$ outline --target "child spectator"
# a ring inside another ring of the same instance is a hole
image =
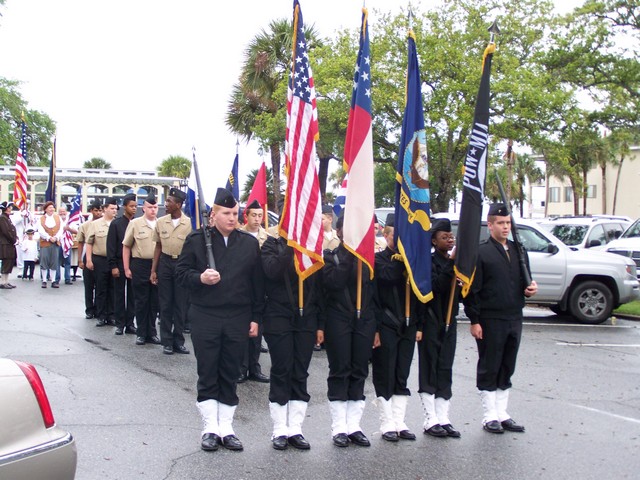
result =
[[[25,231],[27,238],[23,240],[21,248],[23,252],[23,270],[22,279],[24,280],[28,278],[32,282],[35,268],[35,262],[37,258],[38,248],[37,242],[34,239],[34,230],[30,228]]]

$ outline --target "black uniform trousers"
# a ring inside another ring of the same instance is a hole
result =
[[[96,315],[97,319],[107,320],[113,318],[113,286],[111,272],[108,266],[107,257],[98,255],[92,255],[92,260],[94,267],[94,272],[96,286],[95,287],[96,295],[95,293]]]
[[[494,391],[498,389],[506,390],[512,386],[511,377],[515,370],[516,362],[522,331],[522,316],[509,319],[480,319],[480,323],[483,333],[483,340],[476,340],[479,356],[477,367],[477,386],[478,390]]]
[[[316,338],[316,330],[317,320],[315,315],[300,318],[297,314],[288,316],[264,316],[264,336],[267,342],[271,359],[270,382],[269,401],[283,405],[291,400],[308,402],[310,398],[307,389],[308,371],[312,356]]]
[[[252,315],[251,307],[220,309],[213,309],[191,304],[188,311],[192,329],[191,337],[197,362],[198,382],[197,387],[198,393],[197,402],[213,399],[227,405],[235,405],[239,404],[236,392],[237,381],[244,350],[246,346]]]
[[[261,367],[259,363],[259,359],[261,351],[262,339],[263,336],[262,331],[262,327],[259,328],[259,333],[256,337],[252,337],[248,339],[239,373],[242,375],[250,374],[249,375],[261,373]]]
[[[419,393],[425,392],[450,401],[452,395],[452,376],[457,338],[457,325],[456,318],[452,317],[448,331],[446,331],[445,322],[439,320],[427,313],[424,324],[422,341],[418,345],[419,361]]]
[[[118,260],[118,268],[121,276],[113,278],[114,294],[114,314],[116,326],[120,328],[130,327],[134,327],[135,307],[135,303],[133,291],[132,281],[125,276],[122,260]]]
[[[150,282],[152,260],[132,257],[130,263],[130,269],[132,273],[132,283],[135,301],[135,315],[137,323],[137,336],[147,338],[157,335],[157,331],[155,325],[158,312],[158,292],[157,287]]]
[[[381,345],[372,352],[372,379],[377,397],[384,397],[387,401],[394,395],[410,395],[407,383],[415,349],[415,340],[417,328],[415,324],[407,326],[403,323],[398,330],[382,324],[379,330]]]
[[[328,307],[326,313],[325,328],[324,332],[326,349],[329,362],[328,391],[328,401],[355,401],[364,400],[364,386],[368,373],[368,363],[372,354],[372,349],[376,328],[376,322],[373,315],[357,319],[355,312],[347,313]]]
[[[85,313],[95,317],[97,312],[96,309],[95,297],[96,285],[95,274],[93,270],[86,269],[86,256],[83,256],[83,262],[85,265],[85,267],[82,272],[84,289],[85,301]]]
[[[177,260],[166,254],[161,254],[158,267],[158,290],[160,313],[160,332],[162,344],[165,346],[176,347],[183,346],[185,341],[183,333],[185,321],[187,304],[187,291],[182,286],[178,284],[175,273],[175,268],[177,264]]]

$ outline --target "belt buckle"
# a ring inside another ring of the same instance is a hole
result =
[[[171,255],[171,257],[174,261],[175,260],[179,258],[179,255]]]

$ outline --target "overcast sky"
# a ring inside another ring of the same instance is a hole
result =
[[[191,147],[195,147],[207,197],[226,181],[236,150],[236,139],[223,123],[231,87],[238,77],[244,50],[251,39],[273,19],[292,17],[292,0],[247,0],[228,2],[197,0],[7,0],[0,19],[1,76],[23,82],[20,90],[29,107],[47,113],[57,124],[57,155],[59,167],[79,167],[92,157],[103,157],[116,169],[154,170],[161,161],[171,155],[191,156]],[[360,23],[362,0],[300,0],[306,25],[313,24],[320,33],[327,36],[342,28],[356,29]],[[262,160],[255,144],[240,144],[240,180],[242,185],[250,170],[258,167]],[[395,0],[367,0],[371,22],[375,22],[375,9],[396,14],[406,2]],[[555,1],[565,10],[580,0]],[[414,2],[424,10],[436,2]]]

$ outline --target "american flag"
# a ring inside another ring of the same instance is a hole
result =
[[[17,154],[15,173],[14,194],[14,199],[13,201],[17,208],[21,209],[27,207],[27,179],[28,173],[26,145],[26,125],[23,119],[21,126],[21,139]]]
[[[322,256],[321,197],[315,163],[316,150],[315,143],[319,137],[315,91],[304,32],[303,19],[298,0],[294,0],[293,29],[293,57],[287,95],[287,123],[285,147],[285,166],[288,180],[283,211],[280,222],[280,232],[295,250],[295,260],[296,270],[302,279],[306,278],[324,265]]]
[[[343,242],[346,248],[367,265],[372,278],[375,253],[374,204],[373,154],[371,100],[371,83],[370,54],[368,28],[368,11],[363,7],[362,24],[360,34],[360,44],[355,71],[350,112],[345,141],[344,166],[349,175],[344,215]]]
[[[77,226],[81,223],[82,219],[81,213],[82,195],[82,189],[80,189],[74,198],[71,203],[71,208],[66,225],[77,230]],[[67,258],[73,245],[73,236],[69,230],[65,230],[62,237],[62,245],[64,258]]]

